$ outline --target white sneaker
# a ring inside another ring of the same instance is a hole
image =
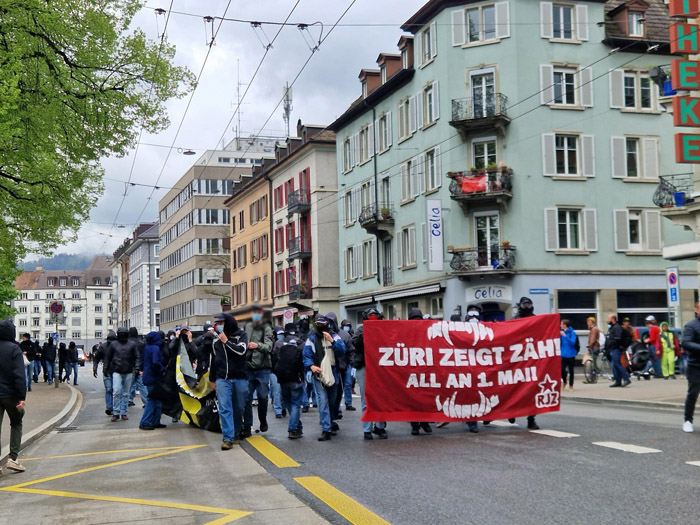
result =
[[[10,459],[9,458],[5,466],[9,469],[18,472],[23,472],[25,471],[25,467],[18,462],[14,460]]]
[[[683,425],[682,430],[685,432],[690,433],[694,432],[693,424],[689,421],[685,421]]]

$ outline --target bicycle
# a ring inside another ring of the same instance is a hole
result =
[[[584,359],[584,375],[587,383],[592,384],[597,382],[600,376],[611,378],[612,376],[612,369],[610,361],[605,356],[603,351],[599,350],[591,352],[590,346],[586,348],[589,350],[588,359]]]

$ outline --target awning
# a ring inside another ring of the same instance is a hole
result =
[[[411,288],[399,291],[384,294],[376,295],[375,298],[378,301],[388,301],[401,298],[410,297],[418,295],[423,295],[440,292],[441,288],[441,284],[436,284],[434,285],[426,286],[418,288]]]
[[[365,296],[358,298],[345,300],[341,299],[340,301],[341,305],[346,306],[344,307],[362,305],[374,302],[373,299],[373,295],[368,295],[370,296]]]

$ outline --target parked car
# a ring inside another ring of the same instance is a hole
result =
[[[78,355],[78,360],[79,366],[84,367],[86,362],[86,356],[84,351],[82,348],[78,347],[77,351]]]

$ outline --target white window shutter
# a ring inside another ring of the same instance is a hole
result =
[[[509,4],[508,2],[499,2],[495,4],[496,39],[497,38],[501,39],[510,37],[510,27]]]
[[[362,244],[357,244],[359,245],[355,245],[354,251],[354,276],[357,277],[361,275],[362,261]]]
[[[661,232],[661,221],[660,212],[657,210],[644,210],[643,214],[646,232],[646,250],[656,252],[661,251],[662,247]]]
[[[546,38],[548,39],[553,38],[553,4],[550,2],[540,2],[540,14],[541,36],[542,38]]]
[[[367,129],[368,137],[367,144],[368,142],[368,159],[374,156],[376,150],[375,145],[375,137],[374,130],[375,132],[375,127],[374,123],[370,123]]]
[[[415,227],[410,227],[408,231],[409,231],[409,260],[412,265],[416,262],[416,249],[415,245],[416,241],[416,231]]]
[[[441,165],[441,161],[440,146],[436,146],[434,149],[435,168],[437,187],[441,187],[442,181]]]
[[[393,130],[392,121],[392,113],[388,112],[386,117],[387,119],[387,126],[388,130],[387,137],[388,137],[387,142],[387,146],[391,147],[392,143]]]
[[[555,139],[555,135],[552,133],[547,133],[542,135],[542,153],[543,175],[546,176],[556,176],[556,162]]]
[[[586,177],[595,177],[595,160],[594,135],[581,135],[582,159],[582,175]]]
[[[451,12],[452,30],[452,46],[462,46],[465,42],[465,11],[463,8]],[[498,17],[497,22],[498,24]]]
[[[585,250],[590,251],[598,251],[597,236],[597,222],[596,209],[592,208],[586,208],[583,210],[584,226],[584,234]]]
[[[354,207],[354,214],[353,221],[357,221],[361,213],[361,189],[357,187],[354,191],[353,199]]]
[[[558,248],[558,238],[557,215],[557,208],[549,208],[544,210],[544,218],[545,226],[544,230],[545,238],[545,251],[556,251]]]
[[[642,152],[644,165],[643,176],[646,179],[659,179],[659,159],[658,138],[644,138],[642,141]]]
[[[422,30],[421,32],[415,34],[414,41],[414,64],[420,66],[423,64],[422,49],[422,44],[423,34]]]
[[[433,84],[433,116],[434,120],[438,120],[440,117],[440,100],[439,81],[434,81]]]
[[[611,137],[611,147],[612,169],[612,178],[622,178],[626,177],[627,168],[626,165],[626,141],[625,137]]]
[[[377,251],[377,242],[376,238],[373,238],[371,244],[371,269],[372,275],[377,275],[378,270]]]
[[[407,164],[403,163],[400,167],[401,191],[401,200],[405,201],[410,198],[409,191],[409,184]]]
[[[437,57],[437,26],[436,22],[432,22],[430,25],[431,52],[431,58]]]
[[[619,252],[625,252],[629,250],[629,217],[628,210],[624,209],[625,210],[614,210],[614,226],[615,250]]]
[[[417,129],[422,128],[424,124],[423,111],[423,91],[421,91],[416,94],[414,98],[415,104],[414,103],[416,118],[416,123]]]
[[[593,73],[592,68],[585,68],[580,70],[579,71],[579,78],[580,98],[582,106],[587,107],[593,107]]]
[[[409,130],[411,133],[415,133],[417,129],[416,124],[416,97],[410,97],[408,101],[408,108]]]
[[[343,265],[344,279],[347,283],[348,279],[348,249],[346,248],[343,253],[344,253],[343,260]]]
[[[576,16],[576,39],[583,41],[589,41],[588,13],[588,6],[583,4],[577,4],[575,16]]]
[[[542,64],[540,67],[540,87],[541,105],[548,105],[553,103],[554,96],[553,81],[553,66],[549,64]]]
[[[428,249],[427,228],[426,223],[421,223],[421,229],[422,251],[422,258],[423,262],[427,262],[428,258]]]
[[[399,233],[397,245],[397,255],[398,253],[397,262],[397,267],[400,268],[403,266],[403,246],[404,234],[404,230],[401,230]]]
[[[411,162],[409,170],[410,183],[411,189],[411,193],[410,197],[415,197],[419,194],[420,190],[418,176],[418,157],[414,157]]]
[[[609,75],[610,97],[610,107],[619,109],[624,107],[624,71],[615,69],[616,70],[610,70]]]
[[[425,154],[420,154],[414,158],[416,178],[418,183],[418,194],[423,194],[426,190],[426,183]]]
[[[340,197],[340,204],[339,209],[342,210],[343,215],[342,217],[341,224],[345,224],[347,215],[346,206],[345,195],[343,192]]]

